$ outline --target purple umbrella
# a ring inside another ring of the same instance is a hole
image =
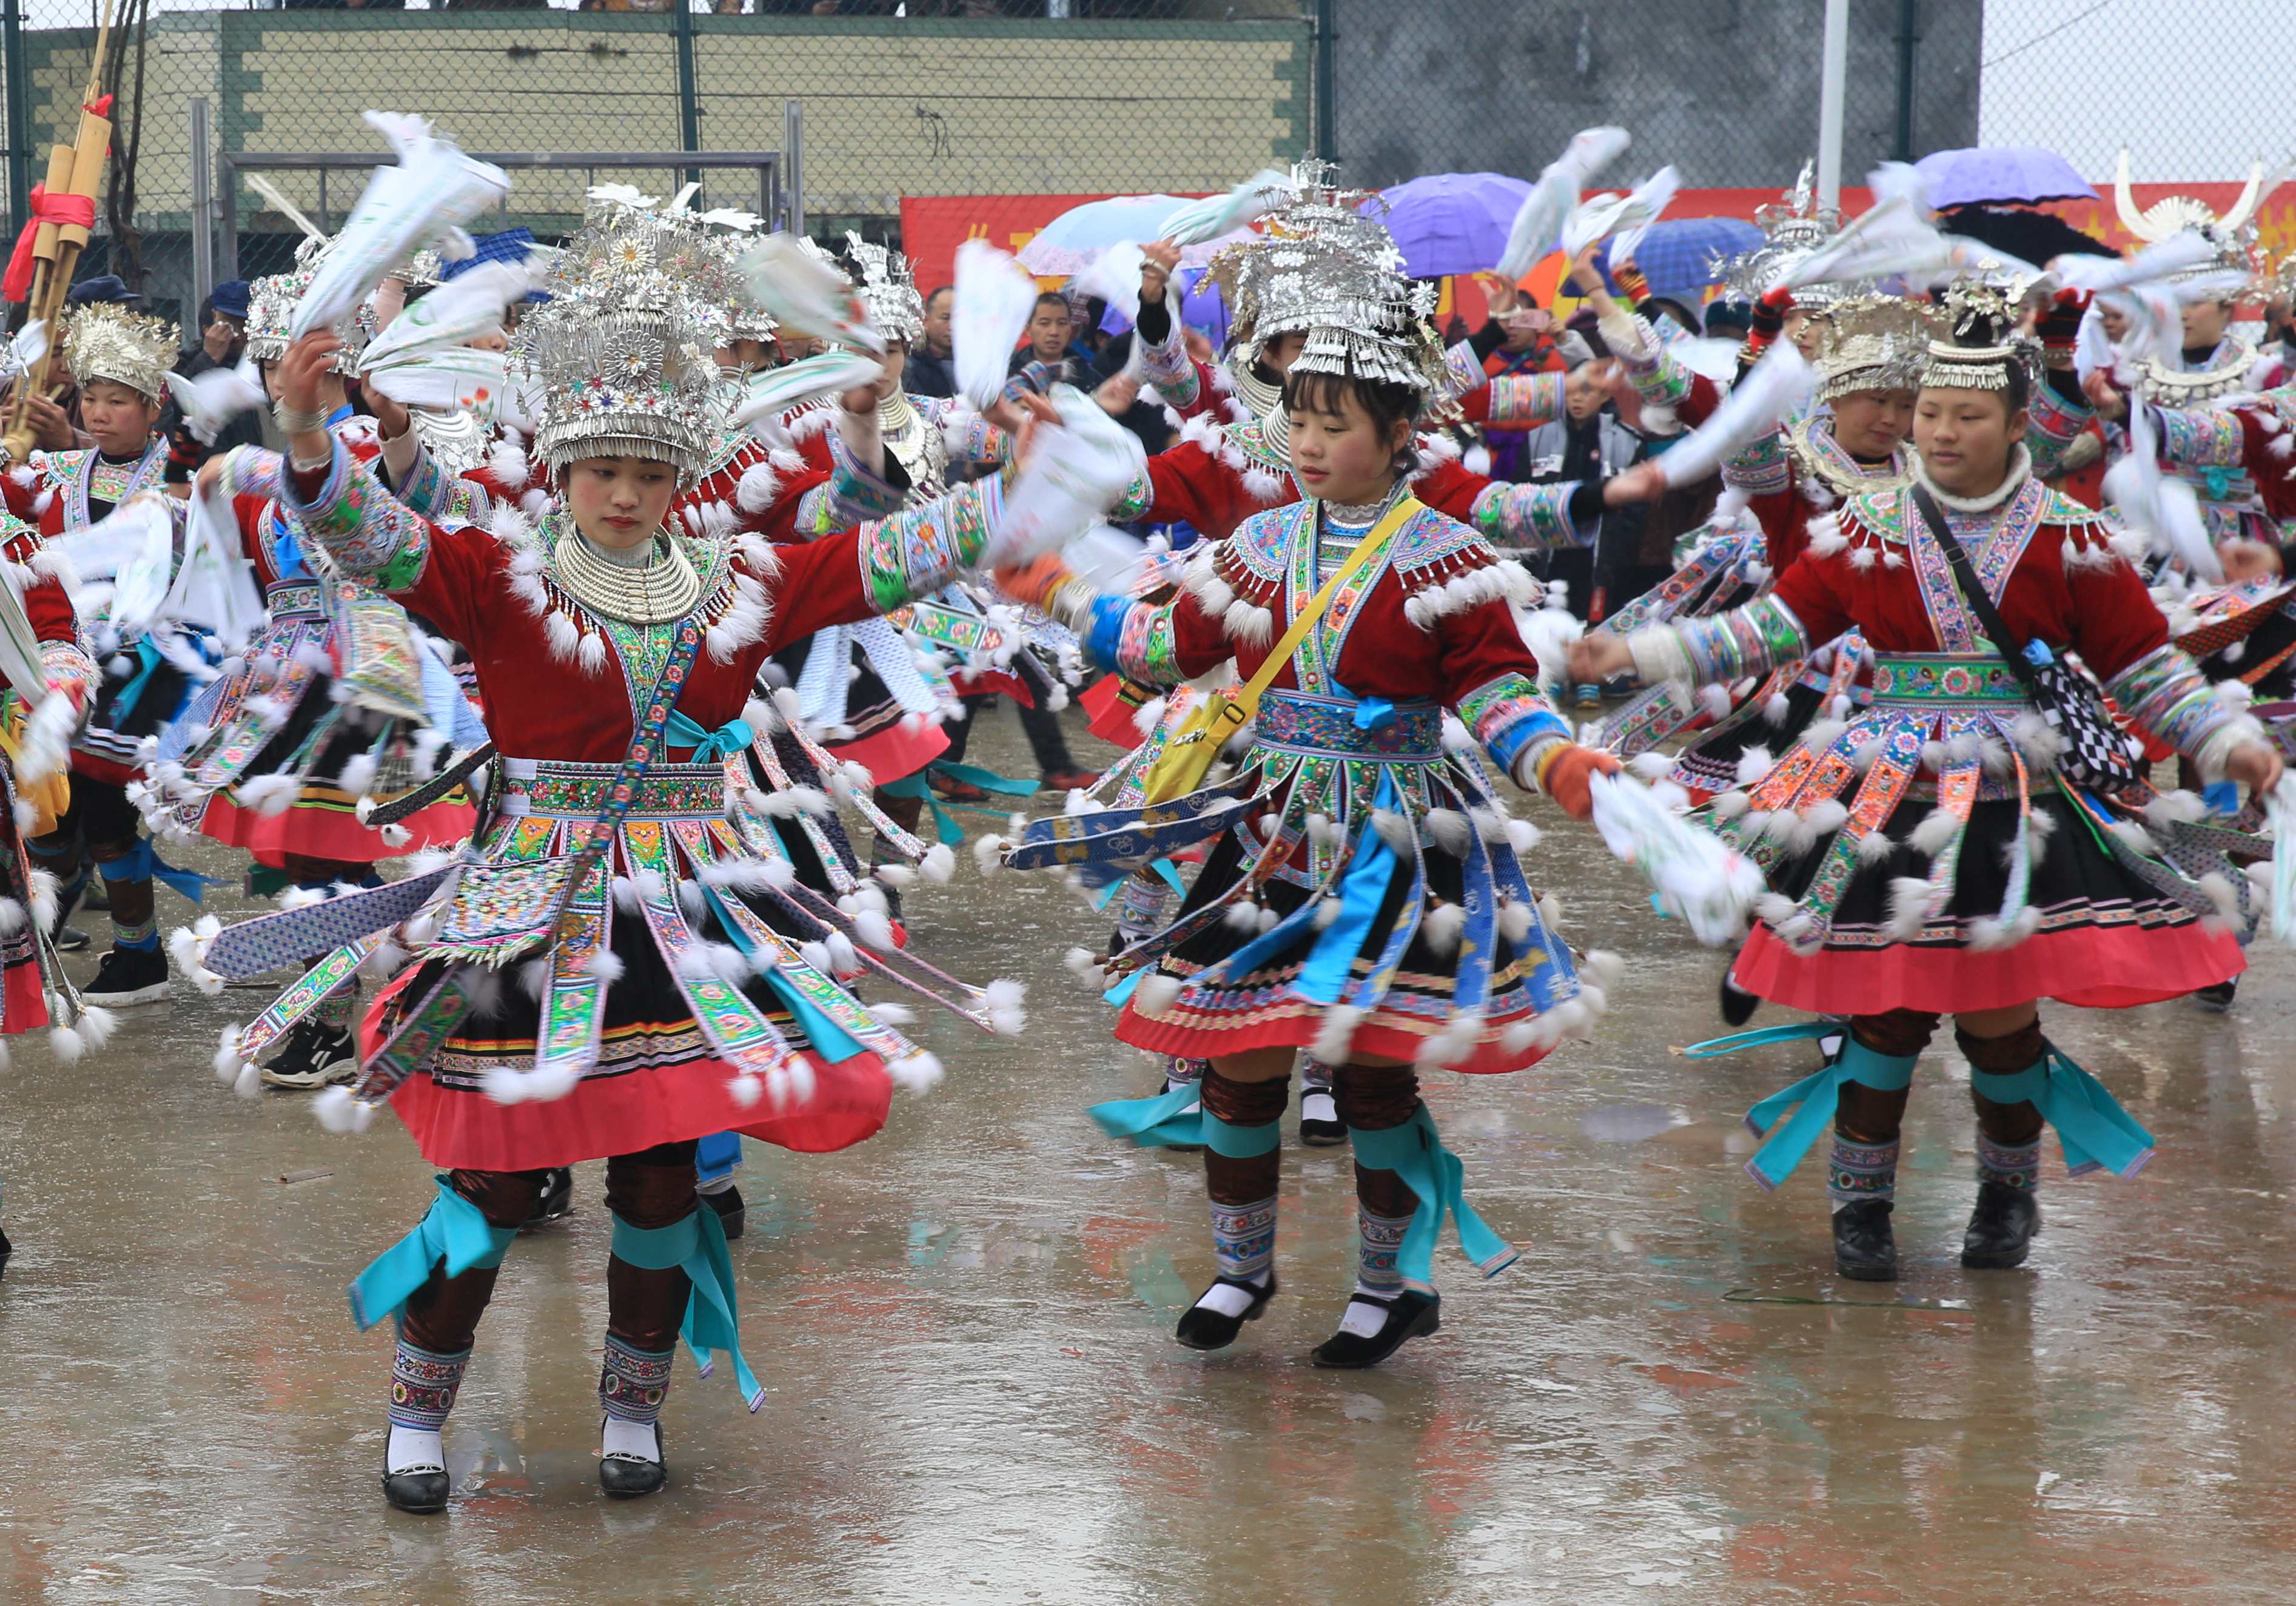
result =
[[[1229,325],[1228,313],[1218,289],[1205,269],[1183,267],[1179,273],[1183,287],[1181,322],[1207,334],[1216,347],[1225,347]],[[1133,327],[1119,307],[1110,305],[1100,324],[1102,332],[1113,335]]]
[[[2097,193],[2066,160],[2050,151],[2030,145],[1964,148],[1934,152],[1915,164],[1916,171],[1929,183],[1929,205],[1939,209],[1973,204],[2013,202],[2033,204],[2057,200],[2097,200]]]
[[[1429,175],[1390,188],[1362,204],[1361,212],[1385,224],[1405,257],[1405,272],[1416,279],[1488,271],[1500,261],[1512,225],[1532,185],[1521,180],[1489,172]]]

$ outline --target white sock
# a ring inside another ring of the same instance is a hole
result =
[[[1350,1299],[1345,1309],[1340,1326],[1340,1332],[1367,1339],[1374,1337],[1383,1329],[1389,1313],[1383,1307],[1367,1302],[1374,1296],[1363,1295]]]
[[[660,1460],[655,1426],[609,1416],[604,1419],[602,1440],[602,1454],[641,1460],[651,1463]]]
[[[723,1193],[734,1186],[736,1178],[730,1173],[725,1176],[697,1184],[696,1194],[706,1197]]]
[[[1338,1122],[1339,1118],[1334,1097],[1329,1091],[1313,1088],[1303,1089],[1300,1104],[1300,1118],[1305,1121]]]
[[[1231,1282],[1215,1282],[1196,1302],[1197,1307],[1212,1310],[1217,1314],[1229,1317],[1242,1317],[1255,1301],[1255,1295]],[[1268,1278],[1264,1274],[1250,1280],[1254,1286],[1264,1291]]]
[[[420,1469],[444,1469],[442,1438],[440,1431],[391,1424],[386,1456],[386,1470],[394,1473]]]

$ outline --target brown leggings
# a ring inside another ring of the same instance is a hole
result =
[[[1369,1131],[1391,1128],[1407,1122],[1421,1104],[1415,1075],[1410,1067],[1347,1064],[1335,1068],[1332,1090],[1341,1118],[1351,1128]],[[1282,1119],[1288,1102],[1288,1079],[1246,1082],[1230,1081],[1213,1068],[1203,1073],[1199,1092],[1208,1113],[1234,1126],[1260,1126]],[[1208,1192],[1214,1202],[1233,1206],[1249,1205],[1275,1193],[1280,1178],[1280,1147],[1263,1155],[1236,1159],[1205,1151]],[[1416,1197],[1394,1171],[1368,1169],[1357,1163],[1356,1174],[1359,1201],[1370,1213],[1391,1218],[1407,1216],[1416,1209]]]
[[[693,1140],[608,1159],[606,1196],[609,1210],[633,1227],[652,1230],[673,1225],[697,1209]],[[658,1354],[673,1348],[689,1298],[690,1282],[683,1269],[650,1270],[610,1257],[608,1269],[609,1334],[632,1348]],[[468,1350],[493,1291],[499,1268],[474,1268],[453,1278],[444,1276],[442,1261],[406,1307],[405,1336],[410,1344],[444,1355]],[[547,1173],[541,1170],[511,1172],[455,1170],[449,1184],[497,1228],[516,1227],[529,1219],[537,1206]]]
[[[1911,1089],[1882,1090],[1848,1081],[1841,1086],[1836,1128],[1845,1139],[1865,1145],[1887,1143],[1897,1140]],[[1956,1044],[1974,1069],[1994,1074],[2014,1074],[2030,1069],[2043,1057],[2043,1037],[2038,1019],[2001,1037],[1972,1037],[1956,1024]],[[1930,1040],[1940,1019],[1937,1013],[1903,1009],[1852,1018],[1849,1029],[1859,1044],[1891,1057],[1918,1054]],[[1997,1103],[1972,1088],[1979,1130],[1991,1142],[2009,1148],[2038,1142],[2045,1121],[2030,1101]]]

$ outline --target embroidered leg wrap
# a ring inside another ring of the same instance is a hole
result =
[[[1206,1059],[1178,1057],[1168,1059],[1166,1069],[1166,1082],[1168,1086],[1176,1088],[1182,1086],[1200,1083],[1205,1073],[1210,1068],[1210,1061]]]
[[[396,1346],[389,1421],[392,1427],[424,1432],[439,1432],[453,1406],[470,1359],[469,1348],[447,1354],[417,1346],[402,1337]]]
[[[1348,1064],[1334,1069],[1331,1086],[1340,1116],[1350,1130],[1380,1131],[1398,1127],[1410,1121],[1421,1106],[1417,1077],[1409,1067],[1373,1067]],[[1409,1185],[1392,1169],[1367,1168],[1362,1161],[1359,1150],[1355,1169],[1360,1219],[1407,1221],[1416,1209],[1416,1198]],[[1367,1266],[1371,1251],[1367,1243],[1363,1250]],[[1392,1267],[1392,1251],[1386,1258]]]
[[[608,1160],[606,1204],[619,1221],[641,1231],[666,1228],[693,1214],[697,1205],[695,1143],[689,1140]],[[629,1264],[616,1255],[610,1258],[608,1268],[609,1342],[642,1355],[656,1355],[674,1349],[691,1293],[690,1277],[681,1265],[652,1269]]]
[[[1870,1144],[1857,1143],[1841,1135],[1841,1121],[1838,1119],[1829,1165],[1828,1192],[1833,1209],[1839,1210],[1849,1205],[1874,1200],[1893,1200],[1895,1176],[1901,1148],[1898,1141]]]
[[[155,914],[154,882],[132,839],[126,842],[90,843],[89,853],[106,886],[116,947],[157,951],[159,941]]]
[[[1359,1272],[1368,1286],[1374,1277],[1431,1294],[1432,1255],[1447,1214],[1455,1225],[1462,1249],[1487,1278],[1513,1264],[1517,1251],[1487,1225],[1464,1199],[1462,1162],[1441,1144],[1433,1119],[1419,1098],[1416,1077],[1409,1067],[1367,1067],[1350,1064],[1338,1068],[1333,1094],[1355,1154],[1359,1218]],[[1398,1218],[1404,1223],[1389,1271],[1383,1242]]]
[[[676,1355],[674,1345],[657,1351],[640,1350],[620,1341],[610,1332],[605,1340],[599,1388],[602,1407],[607,1417],[647,1426],[659,1421]]]

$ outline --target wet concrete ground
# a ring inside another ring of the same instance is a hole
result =
[[[1354,1270],[1347,1153],[1286,1147],[1279,1257],[1284,1292],[1234,1349],[1208,1357],[1176,1348],[1168,1330],[1211,1271],[1196,1160],[1111,1146],[1080,1110],[1154,1083],[1059,960],[1099,925],[1053,878],[960,874],[910,907],[919,950],[962,974],[1029,979],[1031,1029],[1016,1043],[942,1024],[924,1028],[952,1074],[864,1147],[826,1158],[750,1147],[748,1235],[734,1246],[750,1360],[772,1392],[758,1415],[682,1357],[665,1420],[672,1483],[654,1500],[610,1505],[594,1482],[606,1233],[600,1167],[582,1168],[576,1216],[513,1248],[447,1440],[459,1490],[444,1519],[390,1513],[378,1493],[390,1340],[351,1329],[343,1283],[426,1208],[430,1172],[392,1121],[355,1139],[323,1134],[299,1094],[237,1101],[208,1071],[218,1026],[259,1008],[261,992],[178,998],[132,1018],[104,1055],[69,1065],[21,1038],[0,1094],[0,1168],[17,1254],[0,1289],[0,1337],[14,1381],[0,1398],[0,1601],[1266,1602],[2286,1602],[2296,1590],[2288,1198],[2296,1170],[2288,955],[2266,946],[2229,1019],[2177,1004],[2113,1015],[2051,1011],[2048,1028],[2156,1133],[2161,1156],[2138,1180],[2067,1182],[2052,1143],[2037,1253],[2021,1272],[1964,1274],[1955,1257],[1974,1184],[1964,1064],[1933,1052],[1918,1072],[1897,1219],[1906,1275],[1894,1289],[1833,1280],[1819,1165],[1767,1196],[1742,1175],[1743,1108],[1809,1065],[1800,1046],[1694,1065],[1669,1049],[1720,1030],[1710,1000],[1722,961],[1659,921],[1597,842],[1529,803],[1550,831],[1538,860],[1576,942],[1624,952],[1629,969],[1598,1035],[1514,1078],[1437,1077],[1429,1097],[1482,1211],[1525,1252],[1488,1284],[1447,1248],[1439,1260],[1446,1327],[1372,1374],[1316,1372],[1305,1355],[1335,1322]],[[1017,730],[999,713],[976,742],[977,758],[1020,773]]]

